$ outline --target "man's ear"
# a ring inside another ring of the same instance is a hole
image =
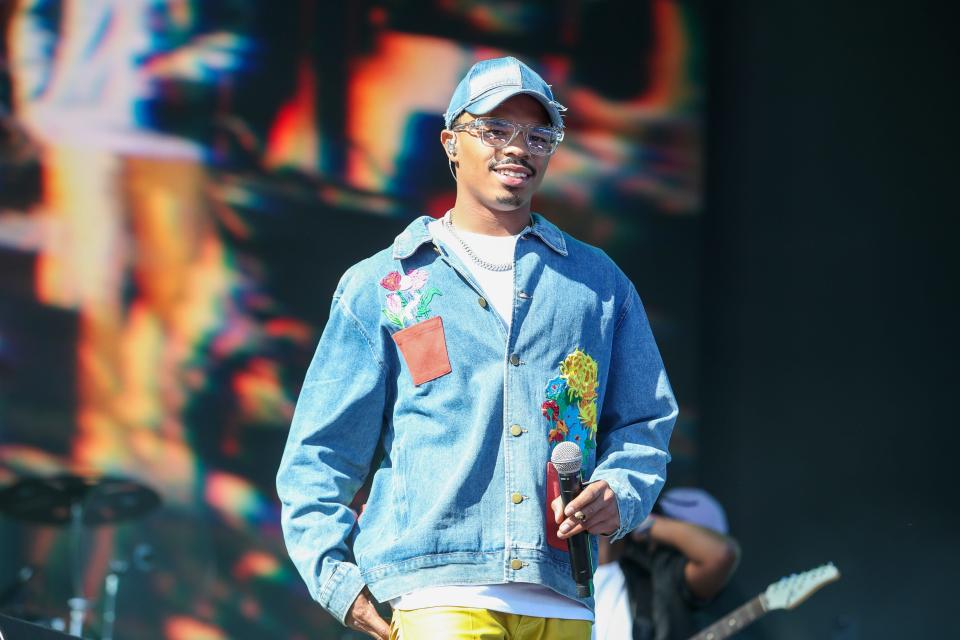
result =
[[[457,144],[455,134],[449,130],[443,130],[441,133],[441,142],[443,145],[447,156],[449,160],[453,161],[457,153]]]

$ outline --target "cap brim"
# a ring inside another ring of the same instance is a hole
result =
[[[518,95],[528,95],[534,98],[544,107],[553,126],[557,128],[563,128],[563,123],[558,109],[542,94],[536,91],[519,89],[512,87],[504,87],[481,98],[466,107],[464,111],[475,116],[486,115],[508,99]]]

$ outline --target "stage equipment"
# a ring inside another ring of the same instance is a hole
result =
[[[70,525],[73,595],[68,601],[70,612],[69,634],[81,638],[84,617],[89,604],[83,594],[82,581],[81,544],[83,528],[113,524],[142,517],[161,504],[160,496],[152,489],[131,479],[112,476],[62,474],[50,477],[25,477],[0,491],[0,512],[20,520],[47,525]]]
[[[70,636],[54,630],[27,622],[19,619],[0,614],[0,640],[67,640]]]
[[[0,490],[0,511],[14,518],[34,523],[52,525],[78,524],[84,526],[99,526],[139,518],[160,505],[160,497],[155,491],[133,480],[117,477],[62,474],[48,478],[38,477],[23,478],[7,488]]]
[[[766,590],[755,598],[726,616],[722,619],[693,636],[690,640],[721,640],[731,637],[769,611],[777,609],[792,609],[798,606],[818,590],[829,583],[839,580],[840,574],[835,565],[828,563],[800,574],[792,574],[768,586]]]

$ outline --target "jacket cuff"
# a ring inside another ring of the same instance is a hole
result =
[[[342,624],[346,625],[346,617],[354,601],[365,586],[358,567],[354,564],[345,562],[338,562],[329,579],[325,582],[316,598],[317,602],[322,606]]]

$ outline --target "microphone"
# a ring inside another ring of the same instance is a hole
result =
[[[582,461],[581,449],[573,442],[565,441],[557,444],[551,455],[551,461],[557,471],[563,508],[579,495],[582,489],[581,471]],[[576,584],[577,596],[581,598],[593,596],[592,569],[592,560],[588,532],[582,532],[567,539],[571,562],[572,576]]]

